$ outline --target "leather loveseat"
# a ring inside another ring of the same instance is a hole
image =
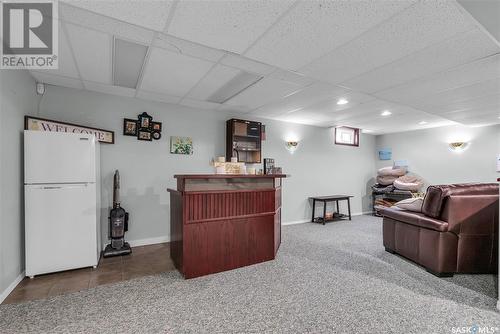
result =
[[[499,195],[499,184],[477,184],[463,184],[430,186],[424,199],[421,213],[412,212],[394,208],[389,208],[381,210],[383,217],[383,243],[386,251],[399,254],[423,266],[428,271],[438,276],[451,276],[455,273],[495,273],[498,269],[497,255],[498,251]]]

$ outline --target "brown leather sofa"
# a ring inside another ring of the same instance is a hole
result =
[[[499,193],[499,185],[493,184],[464,184],[429,186],[423,202],[422,213],[418,213],[394,208],[389,208],[381,210],[383,217],[383,243],[386,251],[399,254],[423,266],[428,271],[438,276],[451,276],[455,273],[496,273],[498,269],[497,257],[498,253]]]

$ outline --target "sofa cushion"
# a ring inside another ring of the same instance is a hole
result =
[[[490,183],[470,183],[468,184],[438,185],[428,187],[422,208],[422,213],[433,218],[439,218],[443,209],[446,198],[452,195],[491,195],[498,194],[499,190],[498,184]]]
[[[418,197],[420,198],[411,198],[405,199],[394,204],[394,206],[399,208],[402,209],[414,212],[421,212],[422,208],[423,198]]]
[[[448,231],[448,223],[440,220],[429,217],[422,213],[412,212],[393,207],[380,210],[380,213],[384,216],[400,222],[405,223],[424,228],[430,229],[441,232],[445,232]]]

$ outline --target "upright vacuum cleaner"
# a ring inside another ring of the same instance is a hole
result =
[[[129,214],[121,207],[119,195],[120,181],[119,171],[117,169],[114,175],[113,198],[113,209],[110,211],[109,222],[108,238],[111,239],[111,243],[107,245],[103,253],[103,257],[110,257],[130,254],[132,251],[130,245],[124,240],[125,233],[128,229],[128,222]]]

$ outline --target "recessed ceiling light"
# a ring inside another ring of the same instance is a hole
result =
[[[381,116],[388,116],[392,115],[392,111],[391,113],[389,110],[385,110],[381,112]]]
[[[337,105],[344,105],[348,103],[349,102],[348,100],[344,98],[340,98],[337,102]]]
[[[362,132],[365,133],[372,133],[373,131],[374,130],[367,129],[363,129]]]
[[[427,121],[421,121],[417,124],[422,125],[424,125],[428,123]]]

